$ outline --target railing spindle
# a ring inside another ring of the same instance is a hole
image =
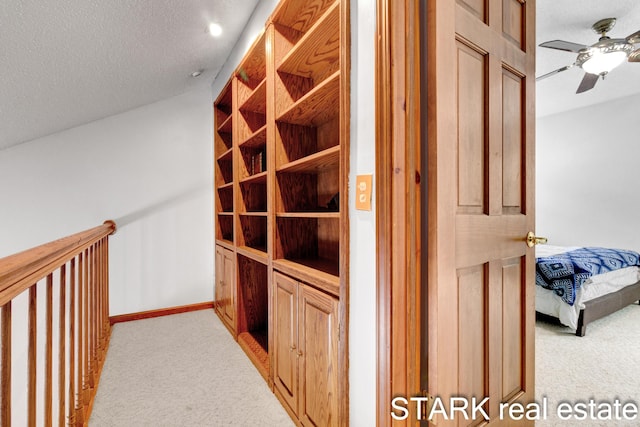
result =
[[[1,408],[0,409],[1,413],[0,420],[2,427],[11,427],[11,401],[12,397],[11,382],[12,333],[12,302],[8,301],[2,308],[2,325],[0,343],[2,350],[2,364],[0,368],[0,391],[2,394]]]
[[[84,331],[83,303],[84,287],[84,274],[85,265],[83,252],[78,255],[79,260],[78,271],[78,301],[77,306],[78,332],[77,341],[78,345],[77,374],[77,394],[76,417],[76,425],[83,425],[84,389],[84,341],[83,337]]]
[[[58,351],[59,355],[58,364],[58,372],[59,376],[58,383],[58,398],[59,402],[58,413],[58,423],[61,427],[65,425],[66,399],[66,395],[65,391],[66,385],[66,377],[65,373],[66,369],[66,264],[61,266],[60,272],[59,297],[60,301],[59,308],[59,346]]]
[[[28,339],[28,420],[29,427],[36,427],[36,389],[37,361],[36,357],[37,353],[37,282],[29,288],[29,296]]]
[[[52,392],[52,381],[53,377],[52,372],[52,327],[52,311],[53,275],[49,274],[46,279],[45,297],[46,305],[45,311],[46,327],[45,358],[45,399],[44,403],[45,407],[45,414],[44,418],[46,427],[52,425],[52,401],[53,397]]]
[[[69,326],[69,371],[68,420],[68,425],[74,425],[75,421],[75,411],[76,407],[75,394],[75,386],[76,356],[76,348],[75,344],[76,340],[76,333],[75,329],[76,321],[76,312],[75,308],[76,300],[76,259],[75,257],[71,259],[70,266],[70,277]]]
[[[89,249],[85,250],[85,259],[83,283],[83,292],[84,296],[83,307],[83,382],[83,415],[84,417],[84,412],[89,402],[90,395],[89,384],[90,376],[89,357],[89,338],[90,334],[88,321],[89,315],[89,270],[90,266]]]

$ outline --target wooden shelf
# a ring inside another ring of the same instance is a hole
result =
[[[246,246],[238,246],[237,249],[237,253],[251,259],[255,261],[266,265],[268,262],[268,254],[264,251],[254,248]]]
[[[339,167],[340,146],[335,146],[314,154],[286,164],[277,169],[277,172],[300,173],[317,173],[322,172]]]
[[[218,126],[217,131],[220,132],[231,133],[232,131],[232,115],[230,115]]]
[[[277,120],[283,122],[307,126],[318,126],[331,120],[338,114],[339,110],[335,105],[340,98],[340,71],[338,70],[325,80],[301,98],[279,116]]]
[[[216,244],[217,244],[226,248],[230,250],[235,251],[235,247],[236,248],[233,242],[225,239],[216,239]]]
[[[234,213],[235,212],[218,212],[217,215],[227,217],[232,217]]]
[[[235,247],[233,243],[227,240],[221,239],[216,239],[215,244],[223,247],[232,251],[235,251]]]
[[[241,180],[239,183],[243,185],[254,184],[266,184],[267,180],[267,173],[265,170],[264,172],[258,173]]]
[[[267,212],[257,211],[255,212],[245,212],[239,213],[240,216],[249,217],[267,217],[268,215],[268,213]]]
[[[329,219],[340,219],[340,212],[282,212],[276,214],[276,217],[281,218],[306,218]]]
[[[322,259],[298,259],[294,260],[282,259],[274,259],[273,264],[274,268],[286,274],[296,278],[335,296],[339,296],[340,281],[337,266],[335,262]]]
[[[217,187],[218,190],[229,190],[233,188],[233,182],[229,182],[229,183],[224,184]]]
[[[335,3],[326,13],[298,42],[294,47],[282,60],[278,68],[278,72],[283,72],[317,80],[327,75],[327,71],[334,71],[339,67],[340,51],[340,14],[339,3]]]
[[[264,146],[266,143],[266,132],[267,128],[266,124],[259,129],[238,145],[242,148],[254,148]]]
[[[233,148],[229,148],[229,149],[220,155],[217,159],[218,162],[231,161],[232,159]]]
[[[239,109],[243,111],[259,112],[264,114],[266,111],[266,79],[263,79],[262,81],[249,96],[247,100],[242,104]]]
[[[274,13],[273,21],[277,23],[301,32],[305,32],[309,30],[333,3],[336,0],[318,0],[311,2],[295,1],[281,2],[279,7]]]

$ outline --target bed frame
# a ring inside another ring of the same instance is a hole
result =
[[[604,317],[621,309],[635,302],[640,300],[640,281],[636,283],[625,287],[613,293],[604,295],[584,303],[585,308],[580,311],[576,332],[576,336],[583,337],[586,333],[586,328],[589,323]]]

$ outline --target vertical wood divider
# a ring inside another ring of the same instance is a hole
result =
[[[9,300],[1,309],[2,321],[2,328],[1,332],[0,343],[2,350],[2,364],[0,367],[0,390],[2,397],[0,411],[0,424],[3,426],[11,426],[11,401],[12,397],[11,388],[11,366],[12,348],[11,344],[12,330],[12,304]]]
[[[29,288],[29,303],[28,326],[29,331],[28,342],[28,389],[27,393],[28,399],[28,427],[36,427],[36,370],[37,366],[36,362],[37,346],[37,282]]]
[[[59,377],[58,382],[58,399],[59,403],[58,412],[58,423],[61,427],[65,425],[66,396],[65,392],[66,386],[66,304],[66,280],[67,268],[66,270],[66,264],[61,266],[60,272],[59,295],[59,320],[58,373]]]

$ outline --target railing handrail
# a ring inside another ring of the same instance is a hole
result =
[[[0,260],[0,306],[15,298],[36,282],[45,277],[73,257],[106,236],[113,234],[116,230],[116,222],[108,220],[101,225],[6,257]]]

